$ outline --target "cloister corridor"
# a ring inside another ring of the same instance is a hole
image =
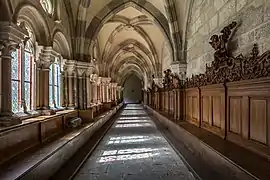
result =
[[[0,180],[69,180],[73,179],[122,180],[140,179],[173,180],[189,179],[194,180],[270,180],[270,0],[0,0]]]

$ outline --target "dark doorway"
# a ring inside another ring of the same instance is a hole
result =
[[[131,76],[127,78],[124,84],[124,89],[123,94],[124,102],[127,103],[140,103],[142,99],[142,93],[141,91],[142,87],[141,80],[135,75],[131,75]]]

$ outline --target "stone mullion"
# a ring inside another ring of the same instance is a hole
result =
[[[86,98],[86,108],[90,107],[91,101],[91,90],[92,86],[90,80],[90,76],[88,76],[90,75],[86,76],[86,93],[87,91]]]
[[[101,97],[101,101],[103,104],[104,100],[104,85],[105,84],[101,83],[101,89],[100,87]]]
[[[40,82],[44,82],[41,84],[43,84],[43,88],[41,89],[45,90],[43,92],[43,109],[49,109],[49,73],[50,69],[48,68],[42,68],[43,80]]]
[[[86,109],[87,109],[87,93],[88,95],[87,90],[86,79],[86,75],[84,75],[82,82],[83,80],[83,108]]]
[[[79,76],[77,80],[78,86],[77,92],[78,96],[78,107],[79,109],[83,109],[83,101],[82,103],[83,99],[83,77],[81,76]]]
[[[99,87],[100,89],[99,85],[96,85],[96,100],[97,102],[95,103],[99,103],[99,99],[100,101],[99,96]]]
[[[21,53],[21,107],[22,107],[24,112],[26,112],[27,111],[25,99],[25,50],[23,45],[22,45],[20,53]]]
[[[77,88],[78,84],[77,80],[77,76],[75,72],[74,74],[73,79],[73,100],[75,108],[79,107],[78,106],[78,101]]]
[[[68,88],[68,107],[74,107],[74,103],[73,99],[74,101],[73,96],[74,98],[73,94],[74,90],[73,92],[73,78],[72,74],[68,74],[68,79],[67,77],[68,81],[68,86],[67,84]]]
[[[41,70],[40,67],[37,66],[36,69],[36,77],[35,84],[36,98],[35,100],[36,104],[36,108],[39,109],[41,108],[40,99],[41,99],[40,96],[40,74]]]
[[[63,94],[62,99],[62,105],[63,107],[67,107],[68,97],[68,83],[67,76],[67,72],[62,72],[62,76],[61,80],[62,78],[62,83],[60,84],[61,86],[61,91],[64,92],[60,94]]]

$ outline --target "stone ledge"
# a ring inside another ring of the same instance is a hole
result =
[[[84,126],[80,129],[70,133],[32,154],[28,157],[26,157],[21,161],[17,163],[11,165],[11,166],[4,169],[0,173],[0,179],[18,179],[16,178],[25,179],[29,179],[29,177],[39,179],[47,179],[57,171],[77,150],[99,129],[121,108],[123,104],[120,104],[111,110],[106,112],[94,119],[94,122]]]
[[[177,140],[179,143],[183,143],[187,148],[200,157],[201,157],[213,165],[217,170],[222,169],[226,169],[234,173],[235,177],[238,179],[246,179],[244,180],[253,179],[259,179],[247,171],[246,170],[229,159],[195,136],[180,126],[173,122],[163,115],[149,107],[150,106],[145,106],[147,110],[151,113],[170,131]]]

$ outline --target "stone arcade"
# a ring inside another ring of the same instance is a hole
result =
[[[0,0],[0,166],[0,179],[36,179],[94,178],[105,179],[138,179],[135,172],[137,169],[140,178],[165,179],[198,179],[270,179],[270,5],[270,0],[33,0]],[[73,167],[74,171],[64,172],[63,168],[70,167],[69,162],[76,158],[84,144],[89,144],[89,140],[93,145],[90,152],[94,155],[86,159],[86,165],[81,167]],[[105,173],[90,173],[89,169],[107,168],[112,170]],[[150,139],[154,140],[147,144]]]

